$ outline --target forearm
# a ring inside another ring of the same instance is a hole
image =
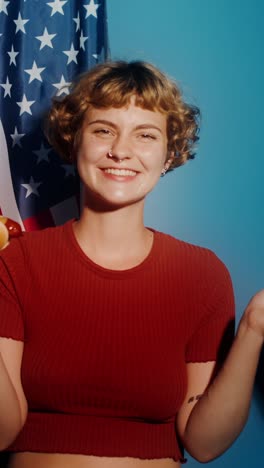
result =
[[[232,347],[224,364],[217,376],[204,395],[197,403],[192,411],[187,423],[184,435],[184,444],[187,450],[198,460],[206,462],[218,456],[226,450],[233,442],[237,437],[243,428],[247,420],[258,361],[263,342],[263,338],[254,331],[243,321],[241,321],[237,334]]]
[[[23,426],[23,420],[19,400],[14,387],[11,381],[7,371],[4,364],[2,357],[0,352],[0,450],[2,450],[9,446]]]

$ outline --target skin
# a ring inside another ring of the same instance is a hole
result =
[[[82,137],[77,158],[78,170],[83,183],[84,191],[84,202],[81,217],[74,227],[76,237],[85,254],[98,264],[107,268],[120,270],[131,268],[141,262],[148,254],[152,246],[153,233],[144,227],[143,213],[145,200],[148,193],[153,189],[160,177],[162,169],[169,166],[170,162],[167,152],[167,135],[166,116],[158,112],[154,112],[136,107],[132,101],[128,107],[117,109],[92,109],[88,111],[82,132]],[[122,174],[111,171],[120,170],[130,170]],[[114,155],[109,158],[109,152]]]
[[[80,220],[74,224],[74,233],[81,249],[96,263],[106,268],[122,270],[130,268],[142,262],[149,253],[153,242],[151,231],[144,227],[143,214],[145,198],[157,183],[164,165],[169,165],[167,150],[166,115],[135,107],[133,99],[128,107],[119,109],[90,109],[84,124],[78,154],[78,168],[83,184],[83,208]],[[215,362],[187,364],[188,387],[186,396],[176,421],[179,435],[191,454],[200,461],[209,461],[222,453],[234,441],[246,422],[252,391],[256,367],[264,336],[264,292],[260,292],[249,304],[241,321],[236,339],[227,360],[212,385],[208,386],[214,371]],[[10,468],[65,468],[142,468],[179,468],[180,464],[168,458],[159,460],[141,460],[133,458],[117,458],[62,454],[22,453],[13,455]],[[16,405],[20,404],[20,417],[24,422],[26,404],[19,376],[23,347],[22,343],[0,338],[0,348],[3,364],[0,368],[1,376],[7,369],[6,387],[10,379],[15,392],[8,411]],[[121,168],[131,171],[122,173],[112,170]],[[16,427],[14,422],[14,437],[22,425]]]
[[[154,187],[158,181],[165,163],[167,153],[166,116],[158,112],[154,112],[135,106],[132,101],[128,107],[119,109],[112,108],[108,109],[101,109],[91,108],[88,112],[84,125],[82,139],[77,158],[78,170],[85,187],[87,196],[92,196],[94,200],[94,206],[98,207],[103,205],[105,210],[129,205],[135,203],[143,205],[145,197]],[[105,171],[109,168],[115,170],[130,170],[130,173],[118,174],[112,174]],[[114,157],[109,156],[110,151]]]
[[[3,223],[0,218],[0,249],[2,249],[7,246],[9,237],[8,231],[4,223]]]

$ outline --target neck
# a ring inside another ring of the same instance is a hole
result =
[[[88,205],[84,205],[80,219],[75,223],[74,228],[75,235],[79,244],[88,257],[100,265],[108,268],[125,269],[134,266],[142,261],[148,254],[152,245],[152,232],[145,228],[143,220],[143,214],[144,202],[143,202],[109,211],[95,210]]]

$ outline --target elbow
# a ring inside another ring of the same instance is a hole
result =
[[[204,444],[202,440],[194,441],[192,437],[192,439],[185,438],[183,441],[183,445],[189,454],[193,458],[200,463],[208,463],[212,461],[222,455],[228,447],[227,446],[223,447],[225,448],[214,445],[214,443]]]
[[[20,432],[23,426],[18,426],[20,427],[6,429],[6,427],[4,431],[1,431],[0,440],[0,451],[2,451],[8,449],[15,440]]]
[[[218,453],[214,453],[211,451],[196,450],[189,448],[185,446],[186,449],[189,454],[194,459],[200,463],[201,463],[205,464],[210,462],[217,458],[222,454]]]
[[[0,452],[5,450],[13,443],[17,436],[19,432],[10,433],[12,432],[6,433],[5,431],[5,434],[1,434],[0,441]]]
[[[190,453],[190,454],[194,459],[200,463],[208,463],[217,458],[220,455],[215,455],[211,453],[204,453],[194,454]]]
[[[18,435],[21,431],[24,425],[26,420],[27,415],[26,412],[21,418],[20,416],[19,420],[13,421],[9,420],[9,423],[4,425],[0,429],[0,451],[3,451],[9,448],[11,445],[16,439]]]
[[[231,444],[229,443],[230,444],[225,444],[225,446],[219,447],[215,447],[214,448],[213,443],[211,447],[207,447],[207,448],[199,446],[198,448],[193,446],[188,446],[187,444],[183,444],[189,454],[197,461],[200,463],[208,463],[214,460],[219,457],[229,448]]]

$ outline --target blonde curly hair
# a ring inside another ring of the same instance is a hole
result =
[[[129,105],[131,98],[135,96],[135,104],[142,108],[163,113],[167,115],[168,159],[173,152],[174,157],[170,165],[170,170],[182,165],[188,160],[194,158],[194,144],[198,141],[200,111],[197,107],[184,102],[180,89],[175,82],[150,63],[139,61],[128,62],[124,61],[110,61],[97,66],[82,75],[72,84],[70,93],[62,98],[55,97],[51,108],[46,119],[45,132],[50,143],[66,162],[71,163],[75,162],[85,116],[90,106],[97,108],[119,108]]]

